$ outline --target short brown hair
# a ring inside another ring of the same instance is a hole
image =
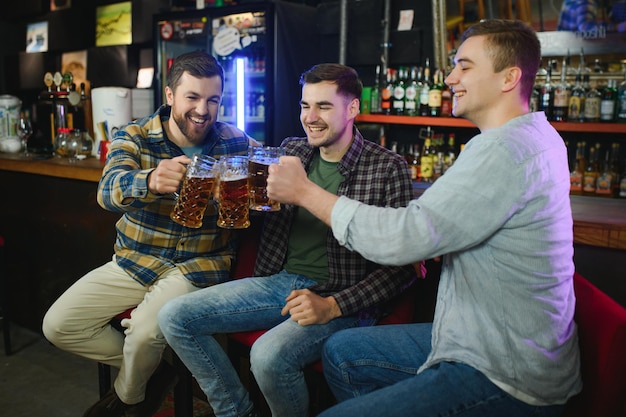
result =
[[[350,99],[356,98],[360,99],[362,93],[363,85],[356,70],[350,67],[341,64],[331,63],[322,63],[314,66],[301,75],[300,80],[300,85],[319,83],[325,81],[331,82],[337,85],[337,92]]]
[[[179,56],[175,59],[169,71],[167,78],[167,84],[174,92],[179,83],[184,72],[188,72],[191,75],[198,78],[210,78],[216,76],[220,76],[222,87],[222,93],[224,88],[224,72],[222,67],[213,56],[203,51],[193,51]]]
[[[525,23],[517,20],[489,19],[469,27],[463,34],[462,41],[474,36],[486,36],[486,41],[489,48],[488,54],[492,57],[494,65],[494,72],[499,72],[506,68],[515,66],[522,70],[521,87],[522,94],[525,94],[526,99],[530,99],[536,76],[541,60],[541,46],[534,29]]]

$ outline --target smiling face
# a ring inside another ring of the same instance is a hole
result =
[[[458,117],[464,117],[478,124],[489,115],[490,110],[496,106],[501,96],[501,91],[503,71],[498,73],[494,72],[493,58],[489,56],[485,36],[474,36],[465,40],[459,48],[455,57],[455,65],[451,73],[447,76],[445,81],[453,91],[453,114]]]
[[[180,146],[198,146],[202,144],[209,130],[216,122],[222,95],[222,82],[220,76],[206,77],[195,77],[184,71],[179,83],[173,91],[170,87],[166,87],[167,104],[171,106],[171,117],[169,121],[170,139]]]
[[[332,154],[336,155],[347,148],[352,141],[353,133],[352,127],[354,119],[358,113],[360,104],[358,99],[350,99],[343,95],[337,93],[337,84],[327,81],[316,83],[305,83],[302,89],[301,110],[300,119],[307,136],[309,144],[320,149],[323,156]]]

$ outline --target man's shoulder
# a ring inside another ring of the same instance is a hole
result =
[[[397,153],[390,150],[381,145],[371,141],[364,139],[363,142],[363,154],[366,155],[384,159],[385,160],[401,162],[399,161],[405,161],[405,159]]]
[[[120,127],[120,131],[124,132],[131,137],[153,138],[162,138],[163,134],[163,126],[160,112],[157,110],[155,113],[132,121],[124,126]]]
[[[214,125],[214,129],[218,134],[221,138],[225,139],[238,138],[247,138],[247,134],[235,126],[226,122],[216,121]]]

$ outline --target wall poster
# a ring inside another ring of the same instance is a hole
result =
[[[31,53],[40,52],[44,52],[48,51],[48,24],[47,20],[42,22],[32,23],[27,24],[26,43],[26,52]]]
[[[96,7],[96,27],[95,40],[96,46],[127,45],[132,44],[132,1],[125,2]]]

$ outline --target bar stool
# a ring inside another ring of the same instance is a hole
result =
[[[5,255],[4,251],[5,241],[2,235],[0,235],[0,316],[2,317],[3,327],[3,333],[5,353],[7,356],[12,354],[11,343],[10,320],[8,310],[8,295],[7,286],[5,281],[6,277],[5,262]]]

